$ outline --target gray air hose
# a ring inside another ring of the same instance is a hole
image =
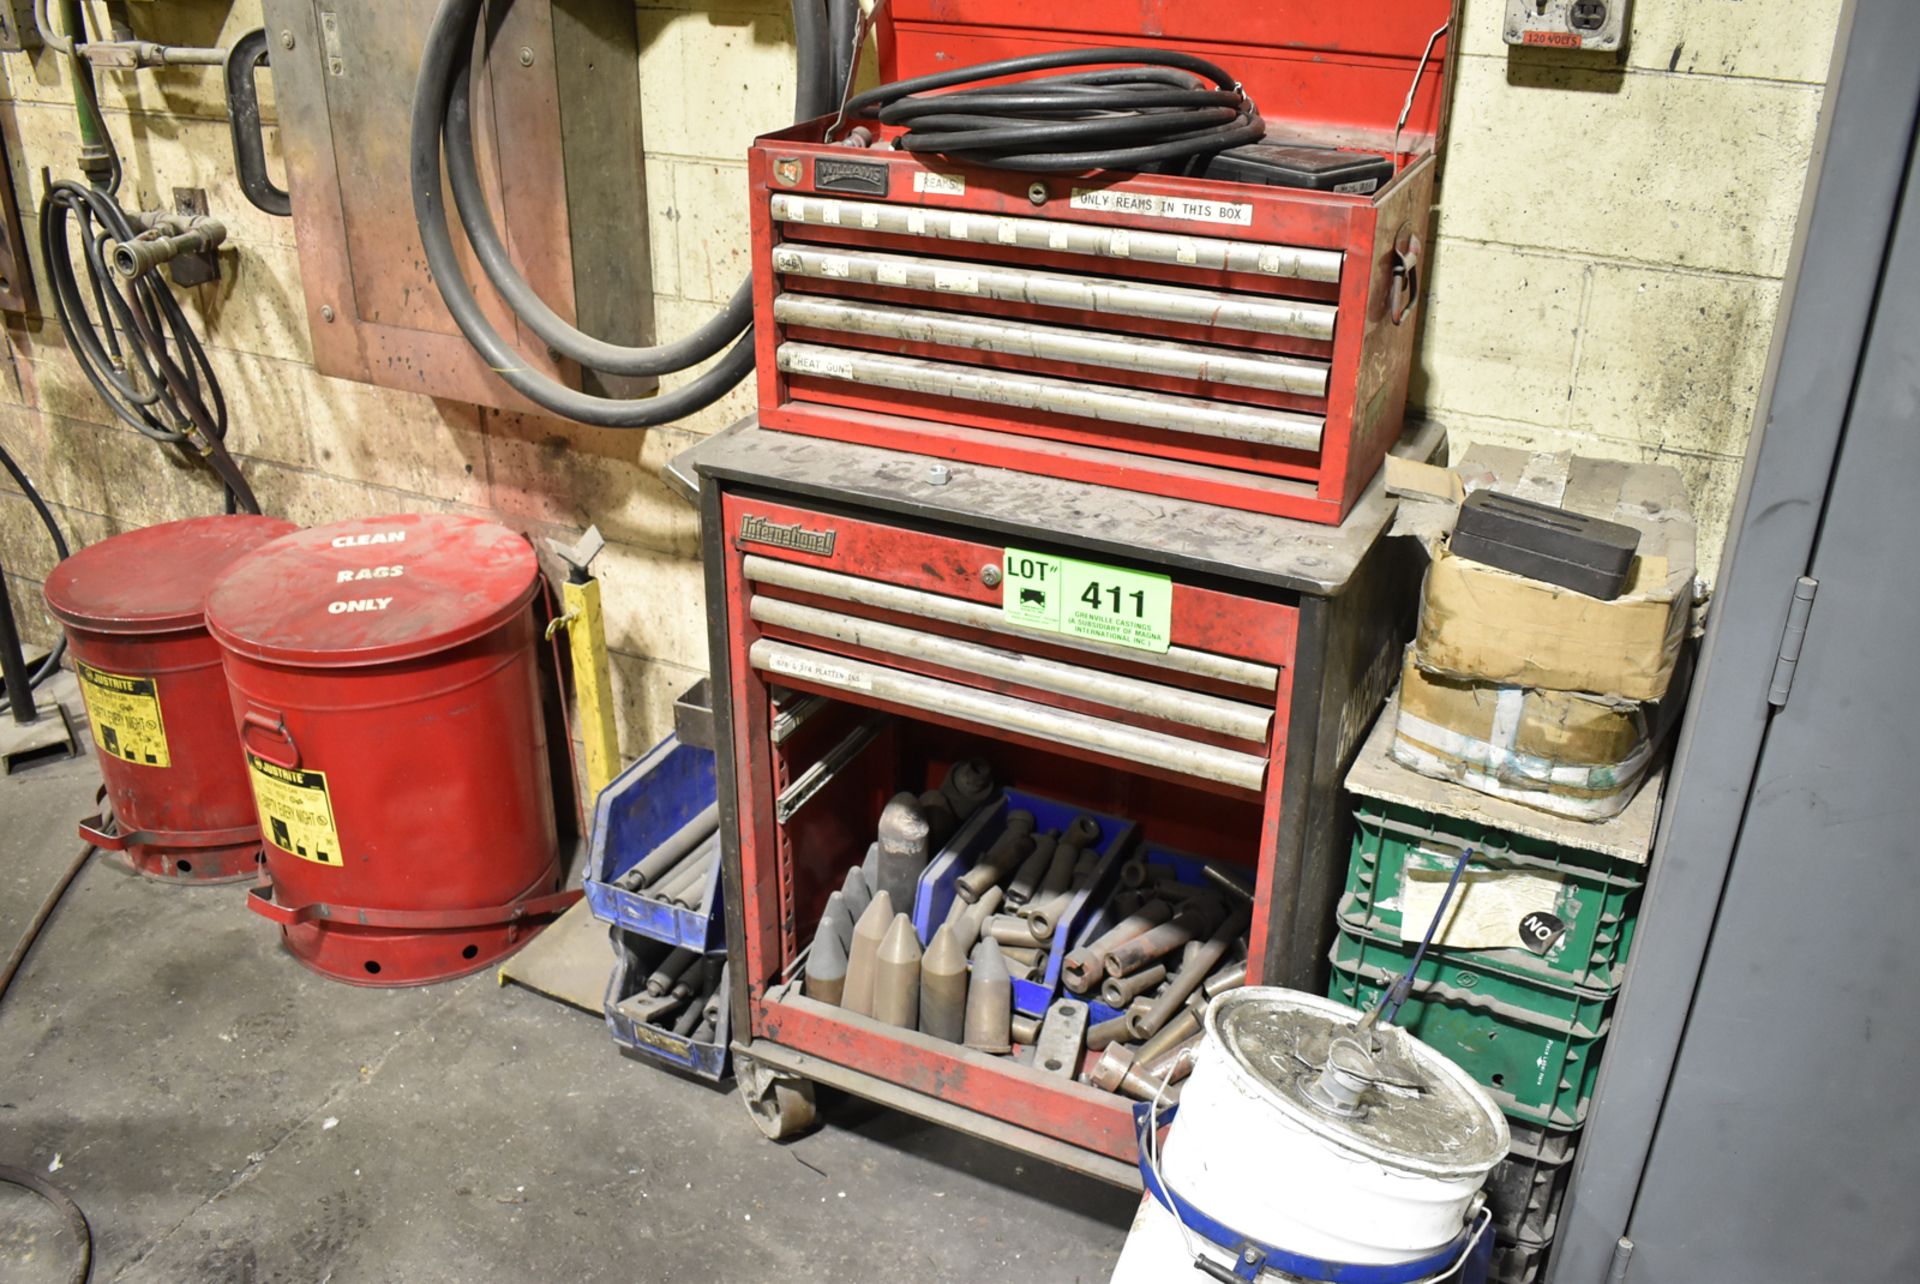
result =
[[[513,265],[488,208],[475,161],[470,98],[472,52],[486,0],[443,0],[430,28],[424,48],[411,121],[411,177],[415,212],[430,271],[449,312],[470,343],[509,386],[551,413],[604,427],[648,427],[677,420],[716,401],[753,369],[752,279],[744,280],[716,317],[679,340],[655,347],[627,347],[598,339],[569,324],[540,299]],[[572,389],[531,368],[486,319],[456,257],[442,191],[442,146],[447,180],[463,230],[487,279],[520,320],[555,351],[589,369],[613,376],[654,376],[687,369],[726,351],[711,368],[675,391],[642,399],[609,399]],[[792,12],[798,55],[797,120],[807,120],[833,109],[832,61],[823,0],[793,0]],[[513,0],[493,0],[491,15],[496,23]]]

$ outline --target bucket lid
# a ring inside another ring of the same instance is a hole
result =
[[[220,645],[253,659],[329,667],[354,666],[412,658],[456,646],[493,630],[525,608],[537,589],[538,566],[534,552],[522,535],[486,519],[455,515],[401,514],[340,522],[300,531],[269,543],[236,564],[216,582],[207,598],[207,626]]]
[[[1504,1116],[1490,1096],[1457,1065],[1397,1027],[1382,1025],[1361,1031],[1361,1013],[1328,999],[1276,987],[1250,987],[1226,993],[1211,1004],[1206,1021],[1209,1035],[1278,1109],[1329,1142],[1391,1167],[1445,1179],[1483,1174],[1508,1153],[1511,1138]]]
[[[257,547],[298,529],[294,523],[266,516],[241,514],[204,516],[159,524],[115,535],[76,552],[56,566],[45,580],[44,593],[50,612],[62,622],[98,632],[136,634],[165,632],[202,626],[208,587],[235,561]]]

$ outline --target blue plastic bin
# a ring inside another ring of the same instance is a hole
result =
[[[613,885],[617,879],[716,800],[715,753],[668,736],[606,787],[596,800],[584,892],[594,915],[601,920],[659,941],[716,954],[725,952],[721,865],[715,864],[699,904],[690,910]]]
[[[1170,849],[1155,847],[1150,844],[1145,847],[1144,861],[1148,864],[1164,864],[1172,867],[1178,882],[1191,885],[1210,885],[1204,875],[1204,868],[1212,862]],[[1107,901],[1103,899],[1088,917],[1083,928],[1073,941],[1073,949],[1088,944],[1116,924]],[[1090,1025],[1113,1019],[1122,1014],[1097,999],[1097,990],[1087,997]],[[1230,865],[1221,863],[1223,868],[1232,869]]]
[[[730,1022],[730,985],[722,984],[715,1036],[711,1043],[696,1042],[689,1037],[676,1035],[668,1028],[647,1024],[620,1010],[619,1003],[641,991],[646,978],[670,954],[672,946],[649,937],[621,933],[614,943],[615,961],[602,1007],[613,1040],[646,1058],[717,1082],[729,1074]]]
[[[924,948],[946,917],[955,896],[954,886],[960,876],[977,862],[1004,828],[1007,813],[1023,809],[1035,815],[1036,833],[1051,829],[1063,831],[1077,816],[1088,815],[1100,823],[1102,833],[1093,846],[1100,857],[1089,885],[1074,895],[1056,933],[1042,981],[1013,980],[1013,1008],[1028,1015],[1043,1015],[1059,991],[1061,970],[1069,941],[1078,940],[1081,922],[1094,905],[1102,904],[1119,867],[1137,839],[1137,825],[1128,820],[1010,788],[976,812],[922,872],[916,891],[912,922]]]

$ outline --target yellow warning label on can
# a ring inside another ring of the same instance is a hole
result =
[[[266,841],[290,855],[322,865],[341,866],[342,860],[325,773],[317,771],[286,768],[266,761],[249,751],[247,756],[252,786]]]
[[[107,755],[130,763],[164,768],[171,765],[164,725],[154,680],[105,672],[76,660],[75,668],[96,745]]]

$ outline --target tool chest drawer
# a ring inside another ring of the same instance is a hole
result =
[[[1008,594],[1059,594],[1054,587],[1014,587],[1003,564],[1010,550],[958,538],[875,524],[758,500],[732,499],[726,525],[737,534],[728,577],[752,627],[741,634],[746,666],[776,682],[956,725],[983,728],[1016,741],[1070,748],[1113,765],[1196,782],[1210,791],[1258,795],[1265,787],[1268,762],[1285,738],[1276,704],[1281,672],[1291,661],[1295,613],[1287,606],[1171,581],[1166,649],[1148,650],[1033,628],[1005,605]],[[1105,607],[1114,603],[1117,586],[1090,589]]]

